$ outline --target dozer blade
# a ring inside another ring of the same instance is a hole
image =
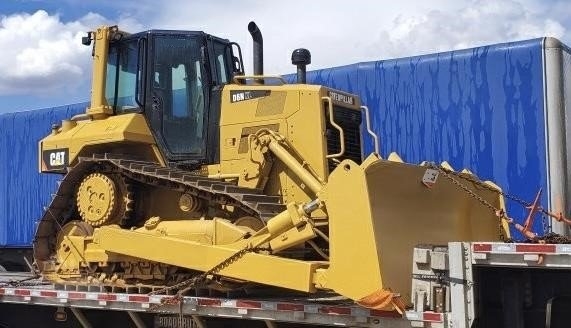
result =
[[[422,183],[427,167],[380,159],[373,155],[360,166],[350,161],[344,161],[333,171],[325,188],[319,198],[325,202],[329,218],[330,256],[330,265],[326,275],[327,287],[356,300],[363,300],[364,305],[385,309],[396,308],[396,303],[390,304],[390,291],[401,295],[400,299],[409,305],[410,297],[413,249],[418,244],[445,244],[452,241],[498,240],[500,228],[505,236],[509,236],[507,224],[501,223],[495,213],[441,174],[430,187]],[[498,193],[456,177],[461,183],[495,207],[503,209],[503,199]],[[395,160],[395,155],[389,158]]]

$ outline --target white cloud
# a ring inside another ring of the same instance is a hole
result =
[[[441,0],[427,1],[402,0],[397,3],[379,0],[365,0],[349,5],[345,0],[312,1],[300,0],[280,1],[243,0],[239,2],[219,1],[194,1],[163,0],[158,7],[155,0],[130,0],[115,5],[112,1],[105,2],[118,18],[114,22],[98,13],[89,13],[77,20],[65,22],[58,16],[41,11],[0,17],[0,95],[19,94],[44,94],[50,96],[70,94],[82,86],[81,92],[86,93],[90,82],[90,48],[81,45],[80,38],[87,31],[102,23],[118,23],[121,29],[134,32],[152,28],[201,30],[237,42],[242,46],[247,71],[251,72],[251,39],[246,27],[250,20],[256,20],[264,35],[265,71],[269,74],[279,74],[296,71],[290,62],[291,51],[299,47],[308,48],[312,53],[311,69],[343,65],[358,62],[405,56],[543,36],[554,36],[571,43],[571,9],[566,0],[543,1],[539,0]]]
[[[312,54],[312,63],[308,69],[314,69],[346,64],[372,57],[364,56],[362,44],[371,41],[371,37],[384,28],[388,28],[391,17],[396,16],[399,11],[414,13],[429,9],[431,5],[439,5],[447,0],[437,0],[428,5],[411,1],[400,1],[399,6],[383,1],[371,0],[361,1],[357,4],[350,4],[341,0],[319,1],[292,0],[286,1],[267,1],[247,0],[238,2],[220,1],[201,2],[193,1],[163,0],[162,5],[149,18],[148,24],[156,28],[196,29],[238,42],[242,47],[247,71],[251,72],[252,44],[251,38],[247,30],[247,25],[252,19],[260,26],[264,39],[264,60],[265,72],[269,74],[279,74],[296,71],[291,64],[291,52],[298,47],[308,48]]]
[[[91,65],[91,48],[81,44],[81,37],[85,36],[86,32],[102,24],[112,24],[106,18],[96,13],[89,13],[75,21],[63,22],[58,14],[50,15],[46,11],[40,10],[34,13],[21,13],[8,16],[2,16],[0,20],[0,82],[0,95],[28,94],[36,96],[50,96],[56,94],[72,94],[82,86],[81,91],[85,90],[90,81]],[[141,25],[127,15],[121,22],[124,27],[142,29]],[[84,99],[88,99],[89,94],[85,94]]]
[[[157,9],[149,19],[148,23],[156,27],[191,29],[203,29],[211,33],[237,41],[243,48],[247,66],[251,69],[251,41],[245,27],[250,19],[255,20],[261,28],[264,38],[266,72],[275,74],[295,71],[290,62],[291,51],[299,46],[308,48],[312,53],[311,69],[343,65],[358,62],[400,57],[545,36],[554,36],[571,42],[568,23],[571,19],[571,11],[566,0],[549,1],[549,7],[543,0],[446,0],[428,1],[402,0],[397,3],[379,0],[364,0],[348,6],[345,0],[313,1],[295,0],[276,2],[249,0],[238,2],[216,2],[200,3],[193,1],[163,0],[163,6]],[[561,11],[555,16],[553,8],[566,8],[569,15],[563,16]]]
[[[568,29],[560,22],[547,16],[543,13],[532,10],[533,6],[527,3],[508,0],[489,1],[481,0],[466,2],[465,7],[452,11],[447,11],[443,9],[433,10],[420,15],[406,16],[397,17],[390,28],[380,33],[376,42],[369,44],[368,49],[372,53],[377,49],[384,49],[379,53],[384,57],[396,57],[458,49],[496,43],[548,36],[552,36],[565,40],[571,40]]]
[[[80,21],[65,24],[60,21],[58,15],[50,16],[44,11],[38,11],[32,14],[20,14],[3,17],[0,21],[0,71],[0,94],[24,94],[32,92],[48,93],[60,88],[74,86],[88,68],[90,49],[81,45],[80,39],[86,29],[85,25]],[[101,17],[91,13],[85,19],[101,21]],[[69,83],[75,79],[76,83]]]

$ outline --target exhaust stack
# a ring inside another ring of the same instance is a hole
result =
[[[251,21],[248,25],[248,30],[252,36],[253,42],[253,65],[254,75],[263,75],[263,38],[260,30],[255,22]]]

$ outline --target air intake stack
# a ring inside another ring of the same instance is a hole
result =
[[[297,84],[306,84],[306,66],[311,63],[311,55],[309,50],[302,48],[300,48],[293,51],[291,59],[292,60],[292,64],[297,66]]]

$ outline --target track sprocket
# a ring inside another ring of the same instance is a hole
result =
[[[121,224],[125,220],[132,209],[132,197],[129,186],[121,176],[101,173],[91,173],[84,177],[77,191],[76,198],[78,211],[83,221],[87,222],[93,227],[98,227],[110,224]]]

